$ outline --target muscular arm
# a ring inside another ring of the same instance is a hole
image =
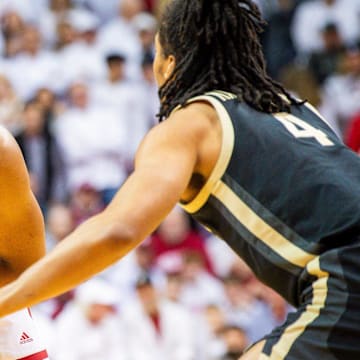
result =
[[[198,160],[198,148],[206,131],[201,121],[193,121],[185,126],[187,110],[180,110],[175,116],[154,128],[148,135],[141,146],[137,154],[134,172],[124,184],[110,205],[101,213],[83,224],[62,242],[50,253],[23,273],[20,278],[0,291],[0,316],[34,304],[64,292],[97,273],[101,271],[121,258],[136,246],[156,228],[179,200],[189,182]]]
[[[29,179],[24,161],[20,151],[15,141],[7,131],[0,127],[0,286],[3,286],[16,278],[28,267],[45,254],[44,227],[41,212],[30,188]]]

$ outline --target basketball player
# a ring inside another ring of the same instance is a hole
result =
[[[263,24],[257,7],[249,0],[173,0],[163,14],[156,42],[157,53],[154,65],[155,76],[160,87],[161,123],[149,132],[138,151],[134,171],[106,210],[82,225],[49,254],[27,270],[13,283],[0,290],[0,316],[64,292],[118,260],[136,246],[155,229],[178,201],[200,222],[224,240],[246,261],[261,280],[273,288],[298,309],[289,315],[285,323],[247,351],[241,360],[315,360],[354,360],[360,355],[360,159],[342,144],[332,130],[310,105],[297,101],[267,75],[258,37]]]
[[[0,287],[12,281],[29,266],[45,254],[44,229],[42,215],[37,203],[31,191],[25,164],[20,151],[14,139],[5,129],[0,128],[0,247]],[[29,310],[25,309],[7,317],[0,319],[0,359],[15,359],[40,360],[47,359],[47,355],[39,340],[38,334]]]

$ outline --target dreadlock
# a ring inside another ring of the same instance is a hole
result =
[[[259,40],[259,36],[265,24],[257,7],[251,0],[172,0],[167,6],[160,22],[159,35],[159,40],[162,47],[164,56],[174,55],[176,62],[176,66],[171,76],[159,90],[161,105],[159,116],[160,120],[168,116],[176,106],[183,105],[192,97],[213,90],[220,90],[232,92],[242,101],[259,111],[269,113],[289,111],[290,104],[298,104],[282,86],[267,75],[265,62]]]

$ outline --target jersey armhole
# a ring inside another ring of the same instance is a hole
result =
[[[232,155],[234,144],[234,130],[232,122],[228,113],[221,101],[212,96],[206,95],[193,98],[188,101],[188,104],[199,101],[204,101],[208,103],[216,110],[222,129],[222,142],[219,157],[215,165],[213,170],[205,184],[193,200],[187,203],[180,203],[180,205],[187,213],[194,213],[201,209],[206,202],[213,191],[217,183],[222,177],[226,170],[230,161]]]

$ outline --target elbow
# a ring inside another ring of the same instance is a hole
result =
[[[129,248],[130,249],[134,247],[138,244],[139,240],[139,235],[137,230],[131,227],[123,224],[111,224],[107,229],[105,234],[105,238],[106,242],[109,246],[114,248],[114,250],[121,250],[125,248]]]

